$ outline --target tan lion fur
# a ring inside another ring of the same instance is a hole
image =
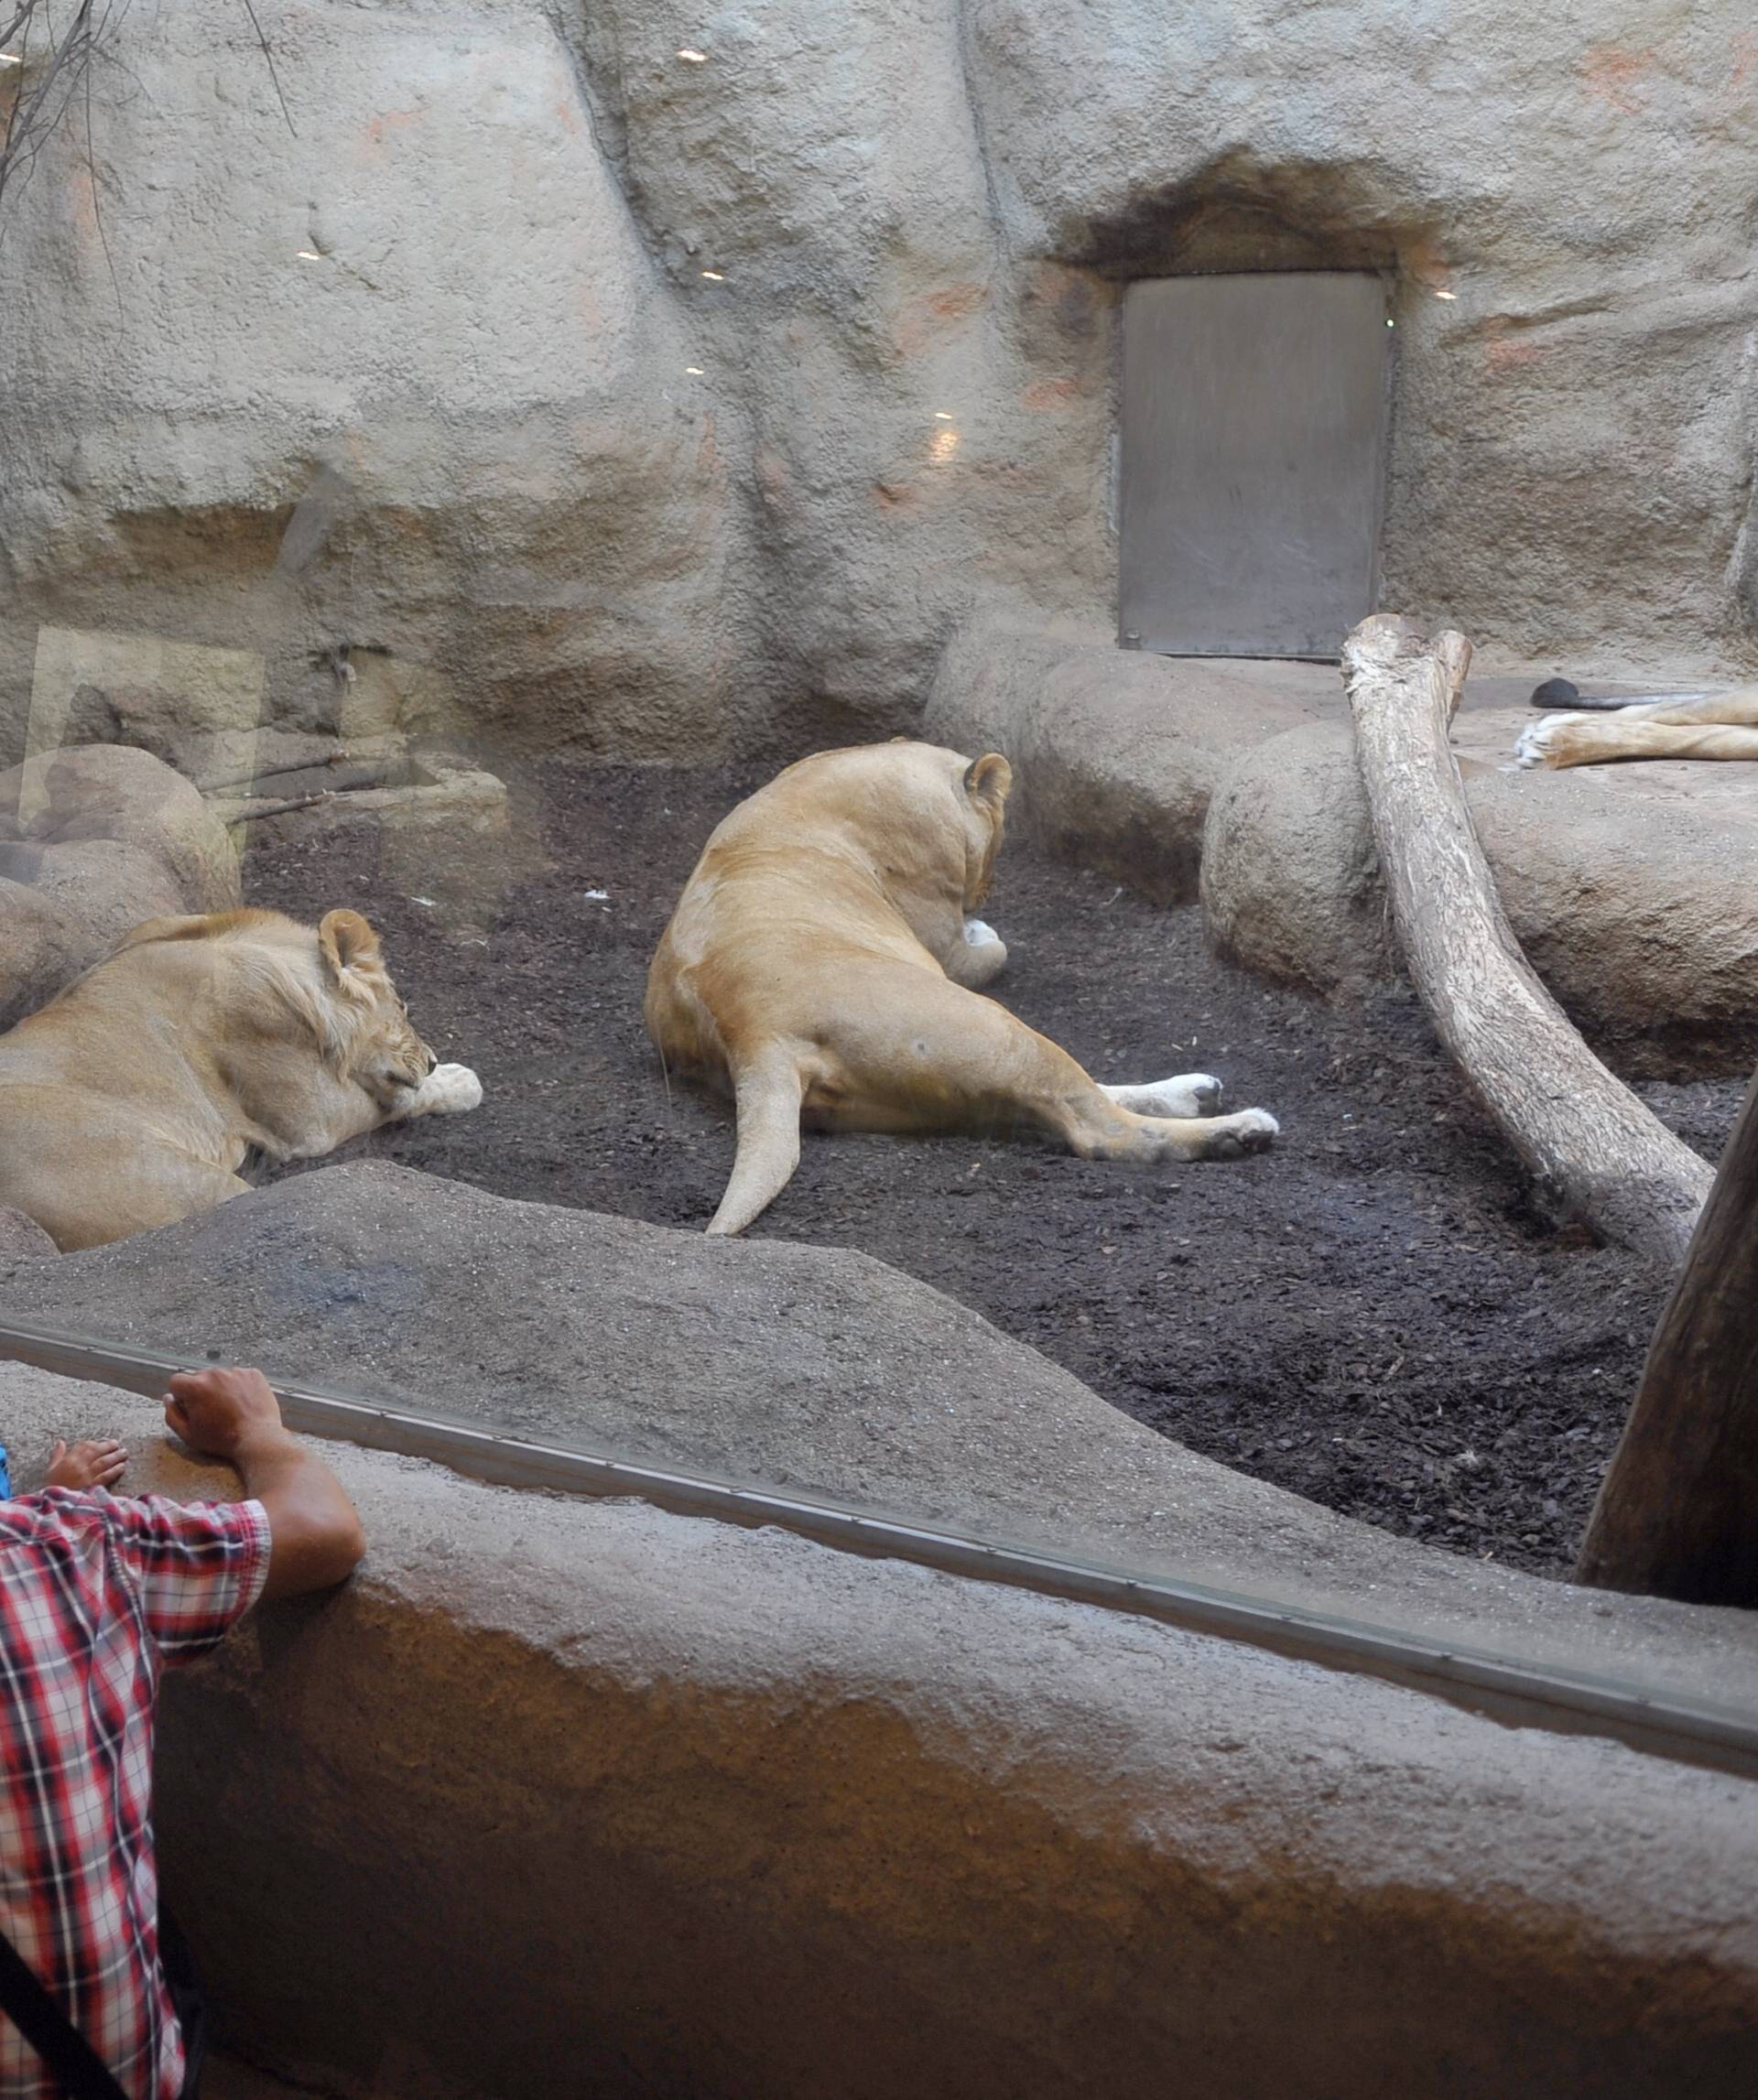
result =
[[[1758,685],[1726,694],[1634,701],[1612,709],[1553,713],[1523,732],[1515,750],[1522,766],[1557,769],[1602,763],[1658,759],[1758,760]]]
[[[983,902],[1002,838],[1011,770],[999,753],[975,760],[921,742],[902,741],[819,753],[798,763],[733,810],[711,835],[649,968],[646,1026],[667,1067],[732,1087],[738,1120],[735,1166],[710,1232],[742,1231],[784,1187],[798,1162],[802,1115],[817,1126],[885,1131],[1024,1127],[1043,1131],[1081,1156],[1147,1161],[1233,1156],[1268,1145],[1277,1126],[1259,1110],[1212,1117],[1220,1083],[1201,1073],[1138,1087],[1101,1088],[1066,1053],[978,991],[1005,962],[1005,946],[969,914]]]
[[[93,1246],[184,1218],[246,1190],[239,1173],[253,1151],[272,1161],[315,1157],[389,1120],[475,1107],[482,1089],[465,1066],[440,1066],[414,1031],[385,968],[376,934],[357,912],[331,911],[315,930],[272,911],[242,910],[146,922],[48,1005],[0,1037],[0,1204],[27,1212],[65,1251]]]

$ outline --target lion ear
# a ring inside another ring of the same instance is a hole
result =
[[[973,761],[964,773],[963,783],[966,793],[974,798],[998,806],[1004,802],[1011,789],[1012,774],[1009,763],[1001,753],[991,752]]]
[[[380,942],[374,929],[361,915],[350,909],[336,909],[326,915],[320,924],[318,934],[320,951],[338,977],[381,960]]]

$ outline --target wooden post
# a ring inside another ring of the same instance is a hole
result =
[[[1447,631],[1429,644],[1410,622],[1376,614],[1359,624],[1344,644],[1343,665],[1361,774],[1404,958],[1442,1042],[1536,1179],[1540,1196],[1552,1209],[1674,1270],[1681,1261],[1713,1178],[1707,1164],[1662,1125],[1590,1050],[1525,959],[1503,912],[1471,821],[1449,731],[1471,655],[1465,637]]]
[[[1590,1520],[1576,1579],[1601,1586],[1707,1603],[1758,1607],[1758,1079],[1753,1080],[1689,1250],[1686,1265],[1655,1331],[1635,1401]]]

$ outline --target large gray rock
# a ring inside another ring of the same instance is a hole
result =
[[[1201,900],[1209,941],[1223,958],[1319,996],[1358,996],[1398,976],[1398,966],[1386,920],[1387,908],[1350,729],[1335,722],[1313,723],[1266,742],[1241,760],[1210,806],[1202,847]]]
[[[192,785],[156,759],[137,750],[93,744],[32,760],[0,776],[0,1028],[10,1028],[102,957],[132,926],[155,915],[232,909],[240,903],[237,857],[225,828]]]
[[[1310,1603],[1474,1646],[1651,1682],[1713,1700],[1758,1679],[1758,1618],[1579,1591],[1396,1540],[1192,1454],[1115,1411],[1073,1378],[941,1294],[863,1255],[777,1241],[725,1241],[586,1212],[509,1201],[401,1168],[364,1163],[306,1173],[178,1226],[51,1261],[0,1258],[0,1294],[12,1321],[149,1346],[174,1356],[263,1362],[281,1378],[661,1464],[803,1491],[980,1534]]]
[[[1510,752],[1529,715],[1490,709],[1461,713],[1454,729],[1469,806],[1511,925],[1532,964],[1577,1023],[1633,1074],[1745,1073],[1758,1056],[1758,767],[1664,762],[1555,772],[1511,770]],[[1399,969],[1349,727],[1312,725],[1261,745],[1237,767],[1211,806],[1204,843],[1202,902],[1210,939],[1223,956],[1264,975],[1316,992],[1355,997]]]
[[[1054,855],[1114,876],[1158,904],[1183,904],[1196,900],[1204,824],[1211,797],[1242,758],[1262,742],[1336,707],[1336,673],[1304,665],[1178,660],[1120,650],[1109,637],[1057,633],[996,615],[978,615],[962,626],[946,648],[928,699],[922,734],[970,753],[1001,750],[1015,768],[1008,822]]]
[[[1744,0],[1632,0],[1596,42],[1566,13],[1473,5],[1412,25],[1265,0],[1167,9],[1145,0],[780,0],[706,18],[692,0],[506,0],[307,10],[274,33],[293,130],[231,0],[189,0],[178,10],[118,10],[91,86],[92,180],[83,118],[7,196],[7,440],[0,478],[0,704],[27,711],[40,623],[259,655],[267,720],[349,723],[335,651],[395,666],[407,728],[636,757],[717,756],[912,727],[944,637],[973,605],[1111,623],[1115,323],[1125,282],[1169,271],[1340,265],[1386,270],[1395,289],[1398,402],[1383,561],[1388,599],[1498,651],[1593,675],[1644,666],[1693,674],[1752,663],[1749,174]]]

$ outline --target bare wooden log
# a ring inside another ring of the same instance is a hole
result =
[[[1384,613],[1362,622],[1344,643],[1343,662],[1358,761],[1401,947],[1413,980],[1446,1047],[1534,1177],[1546,1207],[1673,1268],[1681,1261],[1713,1178],[1706,1164],[1664,1127],[1591,1052],[1528,964],[1505,917],[1468,810],[1449,731],[1471,656],[1468,641],[1448,631],[1428,643],[1411,623]]]
[[[1701,1602],[1758,1607],[1758,1082],[1755,1078],[1723,1159],[1677,1286],[1655,1331],[1635,1401],[1596,1500],[1577,1570],[1578,1580],[1601,1586]]]

